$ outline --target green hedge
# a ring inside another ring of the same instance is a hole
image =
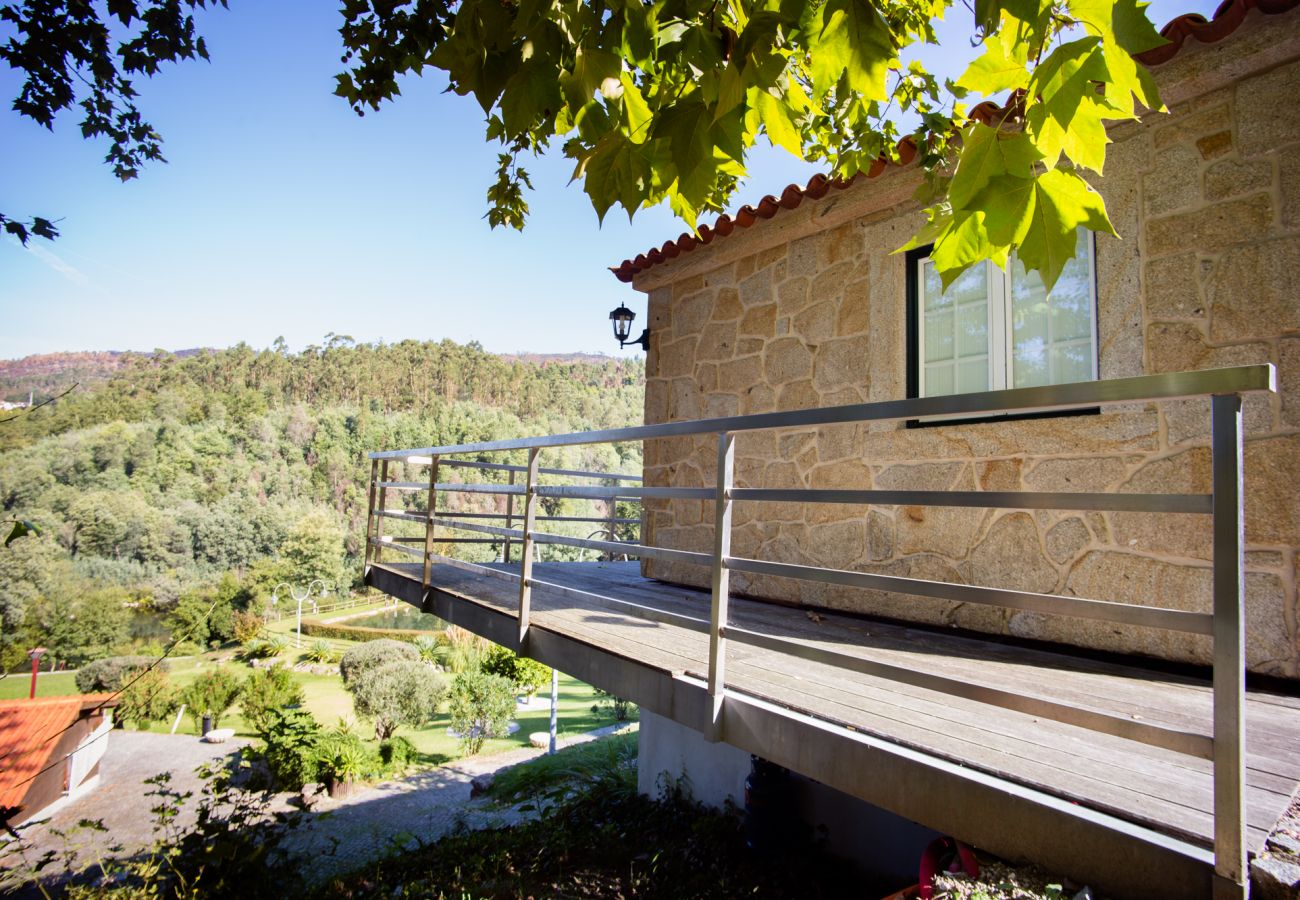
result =
[[[385,638],[410,643],[422,636],[432,636],[438,632],[403,629],[392,629],[352,626],[341,623],[328,623],[306,618],[302,622],[302,633],[313,637],[349,640],[362,642]]]

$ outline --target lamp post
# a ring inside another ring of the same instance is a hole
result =
[[[303,603],[311,597],[313,587],[318,584],[321,586],[319,596],[324,597],[330,592],[323,580],[315,579],[308,584],[305,592],[300,596],[295,588],[287,582],[282,582],[274,588],[271,600],[273,605],[278,603],[278,590],[282,587],[287,587],[292,598],[297,603],[297,638],[296,647],[301,649],[301,616]],[[314,612],[317,608],[317,604],[313,601],[312,606]]]
[[[32,663],[32,672],[29,699],[35,699],[37,687],[37,679],[39,668],[39,663],[41,656],[47,652],[46,648],[38,647],[28,651],[28,655]]]
[[[615,337],[621,348],[631,344],[639,344],[643,350],[648,350],[648,328],[643,330],[640,336],[634,340],[629,340],[632,323],[637,314],[623,304],[609,314]]]

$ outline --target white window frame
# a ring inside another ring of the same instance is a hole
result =
[[[987,281],[989,391],[1014,387],[1014,345],[1012,303],[1010,284],[1014,254],[1005,271],[991,261],[984,262]],[[917,335],[914,364],[917,368],[917,397],[926,397],[925,322],[925,265],[931,258],[927,255],[915,257],[915,268],[912,274],[916,287],[914,294]],[[1089,267],[1088,283],[1091,303],[1090,328],[1090,381],[1099,379],[1098,319],[1095,238],[1091,231],[1082,231]],[[1051,319],[1049,315],[1048,325],[1050,337]]]

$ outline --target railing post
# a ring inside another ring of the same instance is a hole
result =
[[[513,512],[514,506],[514,494],[508,494],[506,500],[506,528],[513,528],[514,520]],[[510,562],[512,539],[506,536],[503,551],[503,562],[508,563]],[[509,471],[508,484],[512,486],[516,483],[515,470]]]
[[[711,741],[719,741],[722,735],[722,718],[725,695],[725,647],[729,602],[729,570],[723,561],[730,553],[732,510],[730,494],[734,479],[734,434],[725,431],[718,437],[717,472],[715,495],[715,534],[711,588],[712,596],[710,626],[708,694],[710,701],[710,714],[709,729],[705,736]]]
[[[379,461],[372,458],[368,496],[368,512],[366,526],[363,572],[363,579],[370,566],[373,549],[374,531],[376,520],[375,511]]]
[[[436,506],[436,487],[439,470],[439,456],[435,455],[430,458],[428,488],[426,507],[426,529],[423,559],[422,584],[426,589],[430,586],[431,568],[431,556],[433,552]]]
[[[1244,726],[1245,674],[1243,463],[1242,402],[1238,394],[1212,396],[1213,536],[1213,587],[1214,641],[1213,645],[1215,900],[1245,898],[1247,886],[1244,803]]]
[[[529,624],[531,597],[531,586],[534,550],[532,534],[535,524],[536,507],[535,494],[538,479],[539,457],[539,448],[529,448],[523,519],[523,537],[521,549],[521,572],[518,616],[519,638],[519,650],[522,654],[525,649]]]
[[[616,524],[617,512],[617,497],[611,497],[608,502],[607,517],[607,524],[608,540],[613,541],[617,541],[617,528]],[[617,479],[607,479],[606,485],[615,488],[619,487],[620,483]],[[616,557],[615,552],[611,550],[608,555],[609,561],[614,561]]]
[[[373,561],[377,564],[381,562],[383,522],[383,512],[386,508],[386,499],[387,487],[379,486],[378,491],[378,503],[375,511],[374,544]],[[389,461],[385,459],[380,463],[379,481],[381,485],[388,481],[388,471]]]

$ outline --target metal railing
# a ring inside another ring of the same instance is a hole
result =
[[[1242,394],[1276,390],[1272,364],[677,422],[609,430],[372,453],[367,565],[393,543],[382,538],[380,520],[395,515],[425,524],[424,549],[398,548],[423,560],[423,584],[429,585],[434,562],[519,584],[518,623],[521,646],[527,646],[532,588],[542,588],[627,613],[709,635],[708,692],[712,702],[712,739],[717,740],[727,691],[727,643],[732,640],[1066,723],[1210,760],[1213,766],[1215,872],[1219,879],[1240,887],[1245,881],[1244,718],[1245,680]],[[731,572],[766,575],[1203,635],[1213,640],[1213,733],[1204,735],[913,670],[732,625],[728,615]],[[1110,511],[1208,515],[1212,517],[1213,610],[1205,612],[1150,607],[1105,600],[962,584],[737,557],[731,553],[732,509],[736,501]],[[735,487],[735,437],[743,432],[838,424],[1035,413],[1191,399],[1210,397],[1213,488],[1210,494],[769,488]],[[536,579],[532,571],[537,546],[550,543],[706,567],[711,570],[711,611],[707,620]],[[538,515],[537,500],[548,497],[616,500],[625,499],[708,500],[715,508],[712,554],[630,542],[575,538],[538,530],[538,523],[563,518]],[[540,467],[540,454],[547,448],[716,434],[716,484],[712,487],[625,486],[640,476]],[[435,528],[476,532],[521,543],[518,573],[435,554]],[[495,493],[524,499],[519,523],[511,504],[505,527],[469,520],[471,516],[437,511],[438,493]],[[448,466],[508,471],[510,484],[440,483],[439,470]],[[426,513],[394,513],[386,510],[386,491],[393,489],[426,491]],[[427,482],[391,482],[386,478],[391,461],[428,466]],[[527,451],[527,465],[488,464],[448,457]],[[544,475],[603,480],[605,485],[541,484]]]

